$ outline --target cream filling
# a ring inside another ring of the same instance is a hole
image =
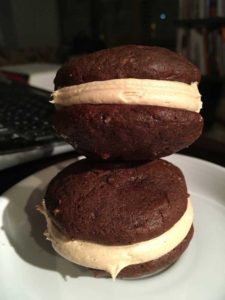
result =
[[[151,105],[183,109],[196,112],[199,112],[202,106],[201,96],[198,90],[198,83],[195,82],[188,84],[182,82],[162,80],[126,78],[124,79],[116,79],[101,81],[90,82],[61,88],[52,93],[52,103],[63,106],[69,106],[77,104],[124,104],[147,105]]]
[[[161,235],[153,239],[129,245],[115,246],[109,246],[81,240],[70,240],[55,227],[48,216],[44,203],[39,209],[45,216],[47,223],[47,230],[45,234],[49,240],[50,240],[55,251],[68,260],[72,262],[86,267],[103,270],[111,274],[112,278],[115,279],[118,273],[124,268],[130,265],[143,263],[160,258],[175,248],[179,244],[181,243],[188,233],[193,223],[193,211],[191,203],[189,199],[188,202],[187,209],[183,215],[173,227]]]

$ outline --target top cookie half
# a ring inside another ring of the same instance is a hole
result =
[[[100,81],[114,79],[130,78],[145,79],[167,80],[172,81],[179,81],[189,84],[193,82],[199,82],[200,78],[200,73],[197,67],[182,56],[165,48],[133,45],[127,45],[103,50],[87,55],[76,57],[62,67],[58,72],[54,81],[56,89],[63,87],[95,81]]]

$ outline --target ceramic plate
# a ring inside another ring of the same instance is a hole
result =
[[[181,168],[185,176],[194,207],[195,215],[194,223],[195,227],[195,235],[188,249],[174,265],[165,271],[152,277],[138,280],[126,280],[96,279],[85,269],[68,262],[54,253],[49,242],[42,236],[45,228],[45,220],[35,209],[36,204],[41,200],[48,181],[71,161],[67,161],[47,168],[25,179],[14,186],[0,198],[0,300],[31,300],[86,299],[97,300],[128,299],[181,300],[188,299],[195,300],[225,300],[225,168],[200,160],[180,155],[172,155],[167,159]]]

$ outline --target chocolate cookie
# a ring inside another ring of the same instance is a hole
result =
[[[100,104],[96,105],[86,104],[78,104],[69,107],[65,107],[56,111],[54,122],[56,131],[81,154],[93,159],[109,159],[113,160],[117,159],[126,160],[152,160],[169,155],[187,147],[197,139],[202,132],[203,124],[203,118],[197,113],[179,109],[144,105],[108,105]]]
[[[127,45],[103,50],[87,55],[76,57],[66,64],[58,71],[54,82],[56,89],[66,86],[74,85],[94,81],[99,81],[113,79],[128,78],[151,79],[167,80],[185,82],[183,83],[199,82],[200,78],[200,72],[194,65],[182,56],[167,49],[155,47],[132,45]]]
[[[45,197],[45,203],[49,216],[55,225],[70,239],[89,241],[101,244],[112,245],[127,245],[155,238],[168,230],[179,220],[186,210],[188,196],[185,181],[183,175],[179,169],[173,165],[165,161],[161,160],[145,163],[136,163],[132,162],[112,164],[108,162],[96,163],[86,160],[82,160],[69,166],[59,173],[50,183],[47,189]]]

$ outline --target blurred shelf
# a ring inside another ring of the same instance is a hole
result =
[[[225,26],[225,17],[209,17],[211,18],[199,19],[185,19],[177,20],[175,21],[175,25],[178,27],[192,27],[197,28],[195,27],[203,28],[214,29],[223,26]]]

